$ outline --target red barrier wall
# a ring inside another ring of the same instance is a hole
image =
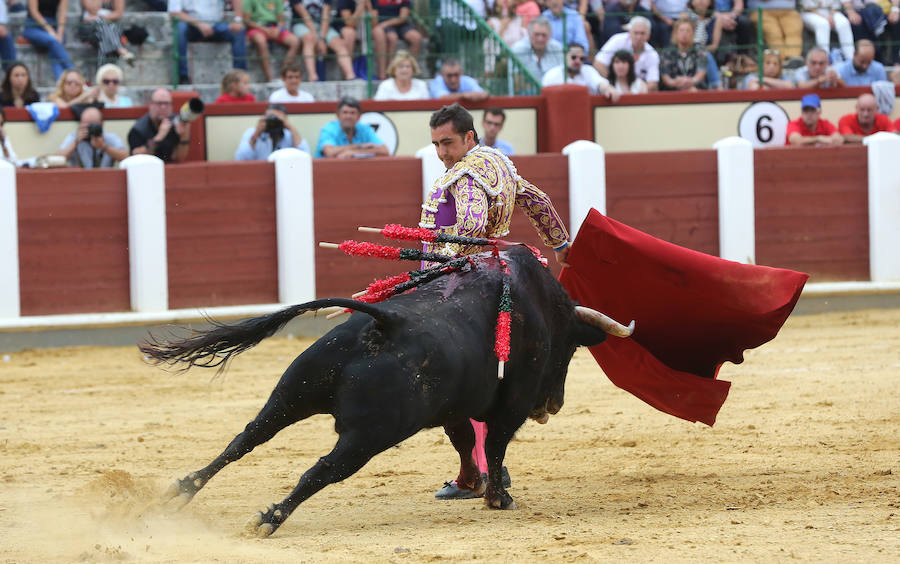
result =
[[[756,256],[759,264],[775,265],[811,273],[810,282],[845,280],[869,280],[868,203],[867,153],[865,146],[828,148],[780,148],[755,151]]]
[[[719,256],[718,229],[718,186],[716,152],[711,150],[689,151],[644,153],[606,154],[607,189],[607,212],[610,217],[662,239],[698,251]]]
[[[166,194],[169,307],[173,309],[202,306],[273,303],[278,301],[274,164],[265,162],[198,164],[166,166]]]
[[[43,315],[69,313],[126,311],[130,309],[127,210],[125,171],[104,170],[86,174],[76,169],[55,170],[21,170],[17,172],[20,303],[21,315]]]

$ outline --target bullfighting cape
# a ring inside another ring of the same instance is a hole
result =
[[[774,338],[796,304],[808,275],[790,270],[737,263],[684,248],[661,240],[606,217],[592,209],[580,229],[568,255],[569,268],[562,269],[560,281],[574,300],[623,322],[636,320],[636,327],[631,339],[610,338],[589,350],[613,383],[661,411],[692,422],[699,421],[711,426],[727,396],[731,383],[715,379],[724,361],[743,362],[743,350],[756,347]]]
[[[523,210],[547,246],[555,248],[568,241],[568,233],[546,194],[518,174],[512,162],[499,151],[490,147],[476,146],[436,181],[425,199],[419,226],[446,234],[473,237],[502,238],[508,234],[513,212],[516,206]],[[435,248],[427,246],[426,250],[437,252],[450,256],[480,252],[481,247],[468,247],[447,243]]]

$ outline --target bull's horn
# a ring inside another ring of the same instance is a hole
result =
[[[582,321],[600,328],[609,334],[620,337],[628,337],[633,333],[635,325],[633,319],[627,327],[600,312],[583,306],[575,306],[577,317]]]

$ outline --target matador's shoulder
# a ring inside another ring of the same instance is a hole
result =
[[[479,146],[465,155],[462,159],[435,181],[432,192],[442,192],[465,176],[469,177],[492,198],[497,196],[502,191],[506,182],[511,181],[518,185],[520,178],[513,163],[499,151],[491,147]]]

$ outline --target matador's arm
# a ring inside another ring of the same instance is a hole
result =
[[[555,250],[559,250],[567,245],[569,236],[565,227],[548,196],[542,191],[526,180],[521,179],[518,186],[515,202],[525,213],[541,237],[545,245]]]

